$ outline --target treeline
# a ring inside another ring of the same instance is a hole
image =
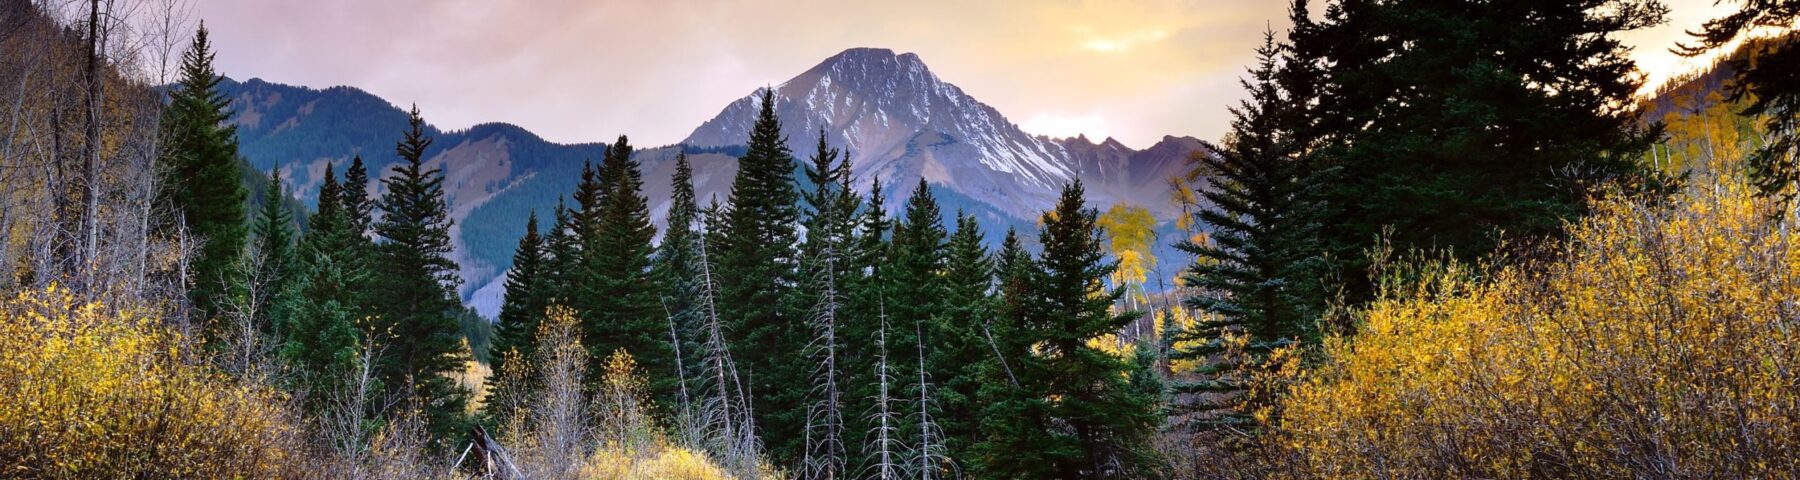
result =
[[[678,156],[667,232],[656,244],[637,165],[626,137],[613,143],[599,165],[586,169],[568,207],[557,207],[547,229],[531,217],[508,280],[496,350],[504,358],[530,358],[529,336],[552,306],[572,307],[593,357],[628,351],[653,378],[647,390],[678,431],[739,442],[722,448],[758,450],[803,478],[992,476],[997,477],[1126,477],[1150,474],[1156,466],[1149,446],[1162,384],[1147,360],[1120,358],[1089,343],[1132,322],[1136,314],[1111,309],[1123,291],[1106,287],[1113,266],[1105,257],[1096,211],[1085,207],[1080,183],[1069,185],[1055,210],[1045,213],[1041,255],[1028,254],[1013,231],[998,252],[987,251],[979,223],[962,214],[951,231],[930,190],[921,182],[897,215],[889,215],[879,181],[868,196],[851,189],[850,159],[821,140],[795,179],[795,159],[781,135],[772,92],[767,91],[728,199],[703,205],[695,198],[686,154]],[[502,359],[496,366],[503,378],[515,361]]]

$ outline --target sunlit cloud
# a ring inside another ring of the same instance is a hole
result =
[[[1094,36],[1090,28],[1080,27],[1076,31],[1092,37],[1081,45],[1084,49],[1104,53],[1118,53],[1129,52],[1141,44],[1157,42],[1169,37],[1168,31],[1160,29],[1128,33],[1123,35],[1108,37]]]

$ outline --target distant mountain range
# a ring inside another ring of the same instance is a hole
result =
[[[893,211],[923,177],[951,216],[959,209],[979,216],[992,239],[1011,227],[1034,232],[1036,215],[1051,206],[1063,184],[1081,178],[1095,207],[1124,203],[1146,207],[1161,221],[1177,214],[1168,200],[1168,178],[1190,169],[1187,158],[1201,147],[1196,138],[1170,136],[1140,151],[1109,138],[1097,143],[1083,137],[1056,139],[1028,134],[994,109],[934,75],[916,55],[884,49],[848,49],[776,87],[777,113],[798,160],[809,156],[822,129],[832,146],[850,151],[857,187],[864,191],[879,177]],[[430,165],[444,168],[456,244],[454,256],[461,266],[463,299],[485,315],[493,315],[499,305],[503,275],[530,210],[546,218],[557,201],[572,191],[584,161],[601,159],[603,143],[561,144],[549,142],[518,126],[492,122],[457,131],[430,131],[437,139],[426,154]],[[226,80],[221,86],[233,101],[242,154],[259,170],[279,167],[300,199],[311,205],[326,164],[345,165],[353,155],[361,155],[372,171],[383,171],[398,160],[392,147],[406,123],[406,112],[386,100],[349,86],[319,90],[252,80],[241,82]],[[697,192],[703,201],[715,195],[724,200],[760,102],[760,89],[726,106],[717,116],[700,124],[680,145],[638,149],[654,219],[660,225],[666,215],[674,154],[686,150],[695,167]]]

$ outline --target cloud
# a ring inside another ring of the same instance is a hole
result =
[[[1140,44],[1156,42],[1166,38],[1170,35],[1166,31],[1159,29],[1147,30],[1149,31],[1131,32],[1121,36],[1107,37],[1095,37],[1082,44],[1083,48],[1101,53],[1121,53],[1130,51]],[[1088,32],[1089,29],[1079,27],[1078,31]]]

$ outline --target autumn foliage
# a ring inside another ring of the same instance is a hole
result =
[[[300,455],[299,436],[276,394],[266,389],[242,386],[182,355],[183,341],[161,326],[159,318],[134,311],[112,311],[104,304],[81,302],[65,290],[53,287],[46,290],[28,291],[0,303],[0,478],[297,478],[292,467]]]
[[[1358,334],[1326,341],[1323,364],[1306,375],[1285,401],[1279,433],[1269,439],[1291,454],[1292,468],[1300,477],[1362,478],[1780,478],[1800,470],[1800,312],[1800,246],[1794,226],[1771,223],[1771,203],[1753,197],[1750,186],[1728,181],[1677,196],[1669,206],[1626,200],[1602,202],[1596,214],[1571,228],[1567,243],[1543,262],[1497,269],[1481,280],[1462,267],[1437,268],[1405,287],[1390,286],[1367,310]]]

